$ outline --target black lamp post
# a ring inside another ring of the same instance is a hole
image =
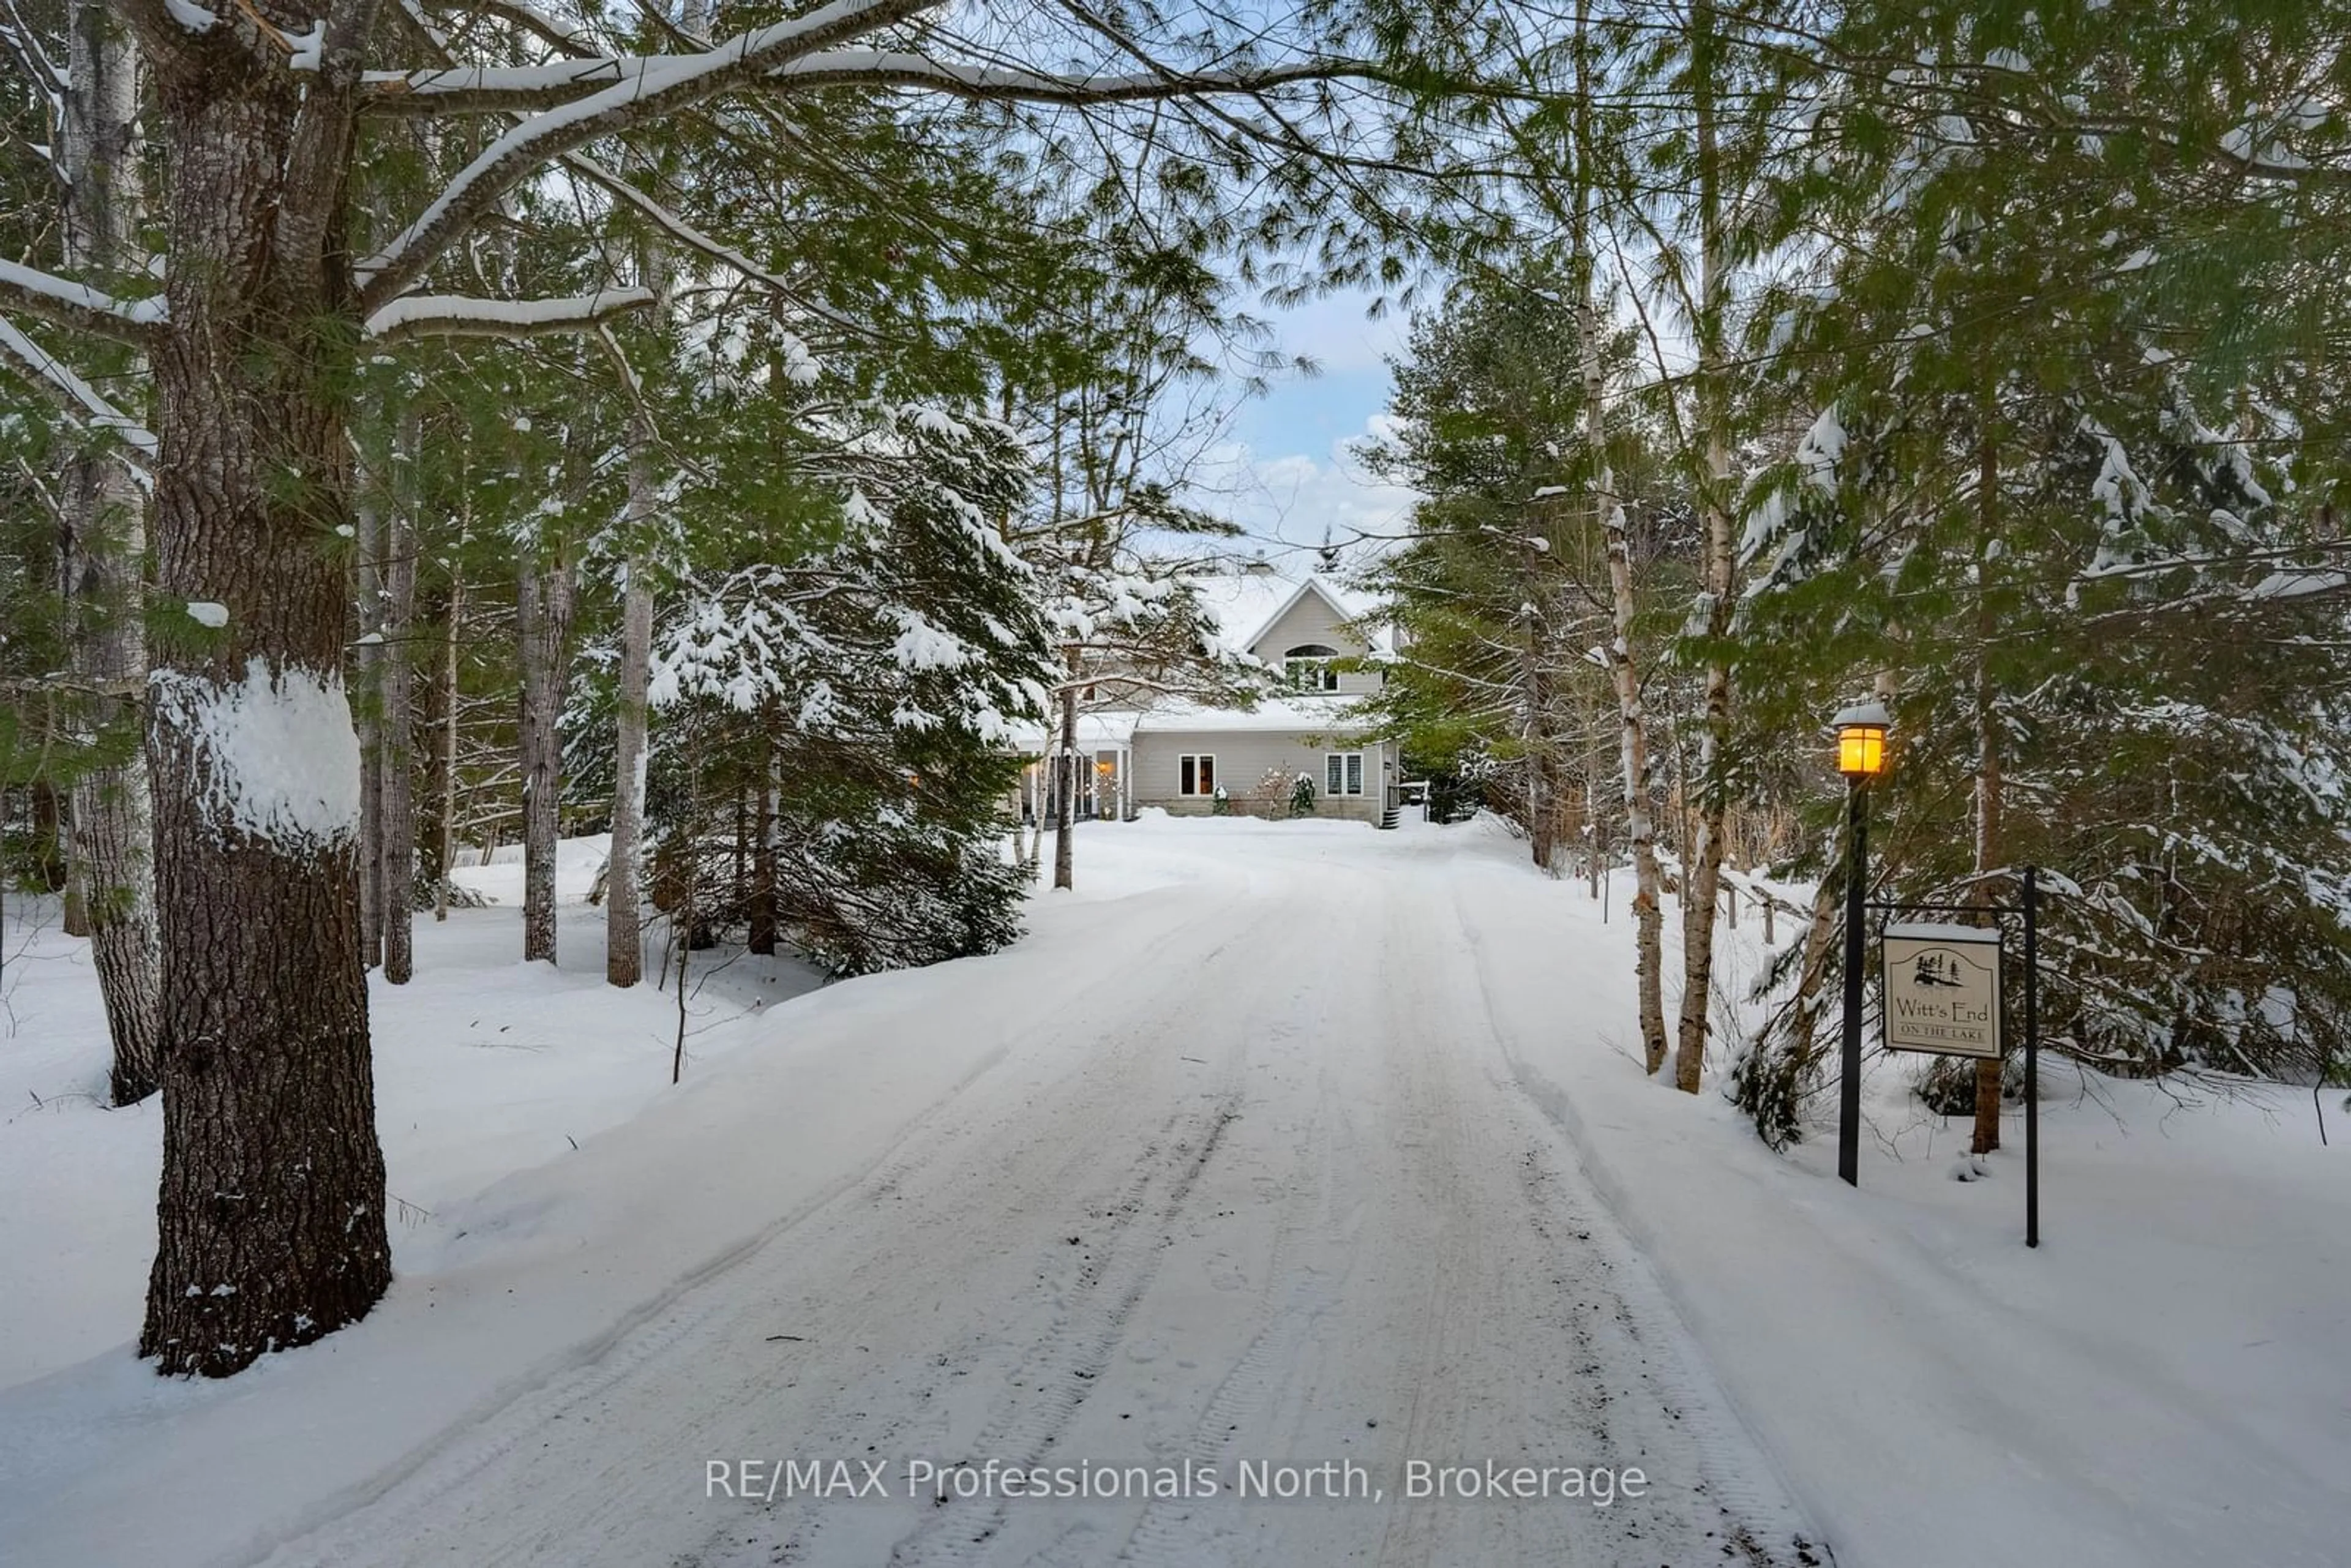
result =
[[[1844,709],[1831,721],[1837,733],[1839,770],[1848,782],[1848,837],[1846,863],[1844,1024],[1839,1134],[1839,1176],[1849,1185],[1857,1186],[1864,998],[1867,803],[1866,786],[1884,770],[1890,716],[1881,703],[1870,702]]]

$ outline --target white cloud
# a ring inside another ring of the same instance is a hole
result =
[[[1331,375],[1383,369],[1387,356],[1404,350],[1407,318],[1403,310],[1392,308],[1376,320],[1366,316],[1372,296],[1353,291],[1308,301],[1274,315],[1271,319],[1282,353],[1306,356]]]
[[[1395,423],[1390,415],[1371,414],[1362,431],[1332,443],[1326,453],[1261,453],[1237,442],[1216,449],[1203,465],[1190,496],[1195,504],[1237,523],[1270,554],[1308,551],[1329,540],[1355,559],[1384,550],[1403,529],[1416,493],[1405,486],[1386,483],[1372,473],[1354,448],[1359,441],[1390,433]]]

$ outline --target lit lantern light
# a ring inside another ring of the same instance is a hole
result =
[[[1886,742],[1891,720],[1882,703],[1871,702],[1846,708],[1836,715],[1832,722],[1838,737],[1838,770],[1850,780],[1868,780],[1882,773],[1886,765]]]
[[[1871,701],[1843,709],[1831,721],[1838,739],[1838,768],[1848,783],[1848,827],[1844,872],[1844,1009],[1840,1089],[1838,1175],[1848,1186],[1857,1185],[1862,1076],[1862,1029],[1865,957],[1864,925],[1866,919],[1868,783],[1885,771],[1890,716],[1882,702]]]

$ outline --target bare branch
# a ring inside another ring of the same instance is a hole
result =
[[[494,210],[505,193],[539,168],[598,138],[670,115],[807,55],[847,43],[943,5],[946,0],[835,0],[805,16],[741,34],[701,55],[648,57],[609,87],[540,114],[504,132],[465,167],[409,227],[360,268],[362,309],[372,313],[413,285],[448,246]]]
[[[160,341],[168,315],[162,298],[124,302],[88,286],[0,258],[0,306],[17,309],[71,328],[150,350]]]
[[[414,295],[397,299],[373,312],[367,319],[367,336],[381,342],[425,335],[517,339],[590,329],[609,318],[654,303],[652,290],[635,287],[600,290],[590,295],[515,301],[452,295]]]
[[[111,430],[132,452],[150,457],[158,449],[155,435],[124,414],[78,374],[0,316],[0,357],[15,364],[27,380],[71,416],[91,426]]]
[[[994,66],[965,66],[936,61],[917,54],[841,49],[812,55],[766,73],[765,83],[782,90],[847,85],[917,89],[961,98],[1072,105],[1138,102],[1172,98],[1260,92],[1288,83],[1370,73],[1373,68],[1353,62],[1307,63],[1259,70],[1110,75],[1061,74]]]
[[[501,19],[575,57],[592,56],[601,52],[592,38],[572,28],[524,0],[469,0],[466,10]]]
[[[797,291],[788,280],[760,267],[739,251],[695,227],[633,183],[584,154],[572,153],[561,160],[562,165],[623,201],[657,227],[692,249],[781,293],[797,297]]]

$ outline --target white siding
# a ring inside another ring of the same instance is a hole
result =
[[[1289,779],[1303,771],[1316,782],[1318,815],[1376,820],[1385,800],[1385,787],[1394,782],[1384,747],[1316,736],[1311,746],[1301,737],[1273,732],[1238,731],[1170,734],[1140,733],[1134,739],[1134,805],[1162,807],[1175,813],[1207,813],[1210,799],[1179,795],[1179,758],[1186,755],[1210,754],[1216,758],[1216,777],[1231,799],[1236,814],[1249,810],[1248,800],[1269,770],[1278,768]],[[1364,795],[1332,798],[1323,792],[1326,752],[1356,749],[1364,752]]]
[[[1319,592],[1309,590],[1263,633],[1249,652],[1279,671],[1285,653],[1290,647],[1318,644],[1335,648],[1345,657],[1361,657],[1369,650],[1362,640],[1341,631],[1344,620]],[[1384,678],[1376,669],[1343,672],[1338,690],[1343,695],[1368,695],[1381,690]]]

